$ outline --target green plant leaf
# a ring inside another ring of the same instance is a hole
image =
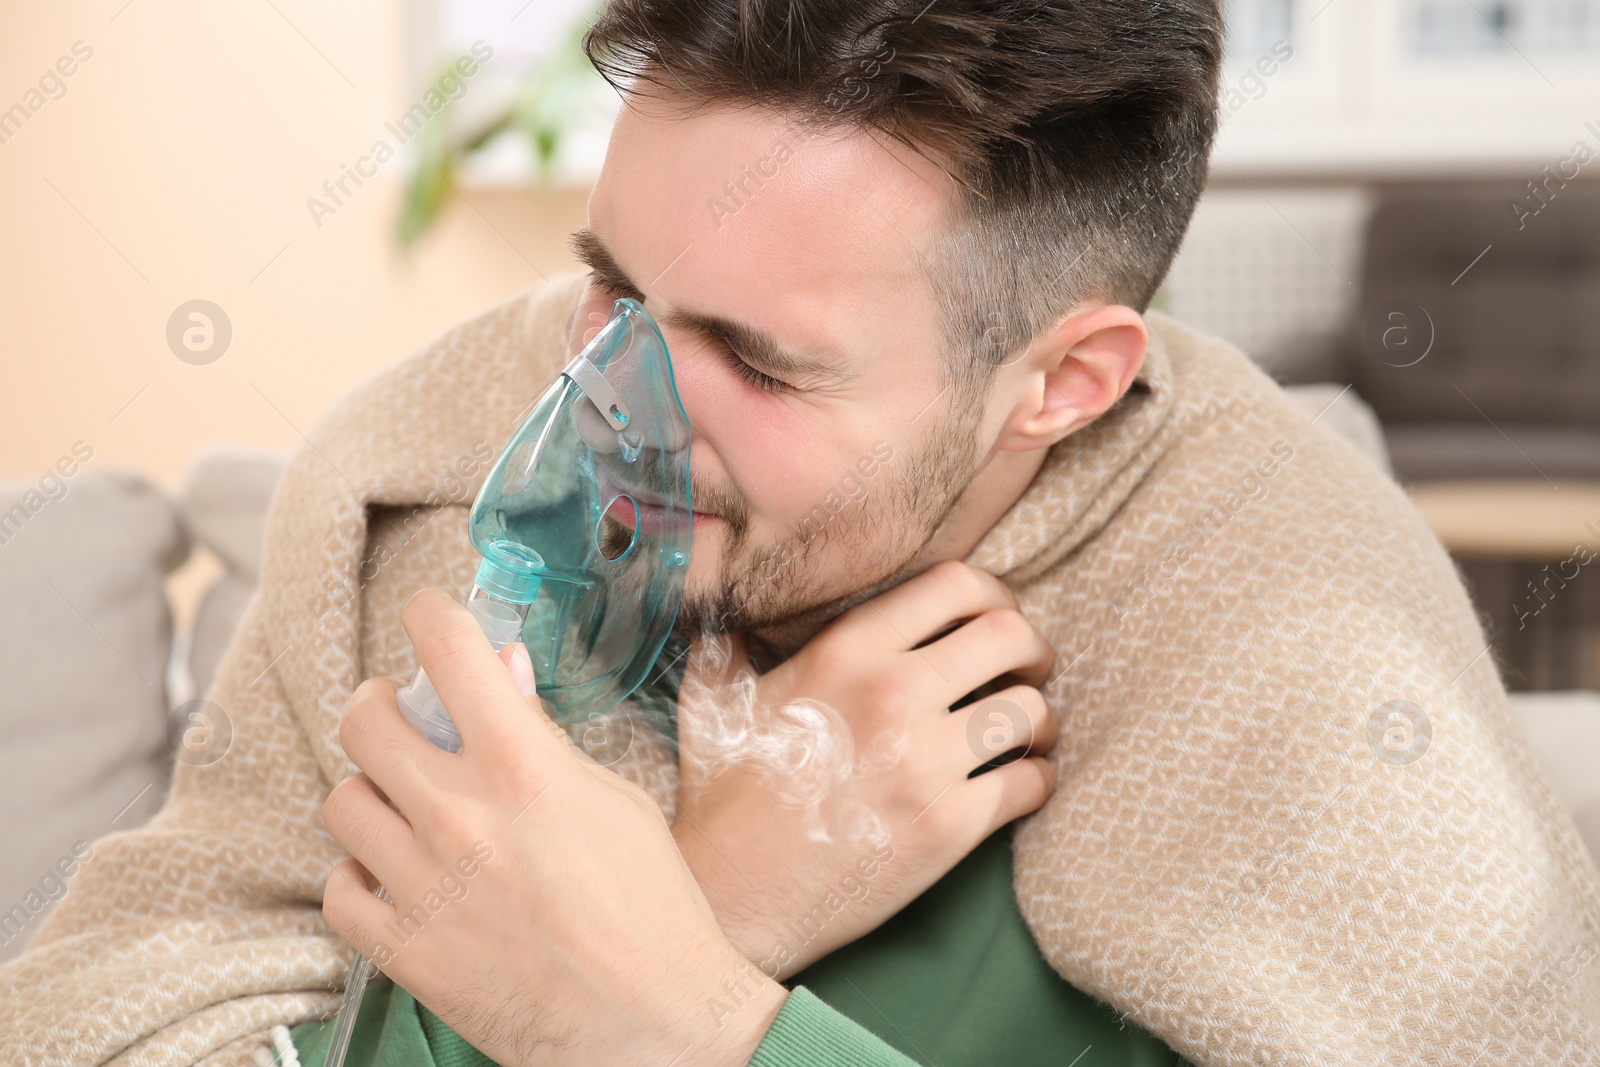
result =
[[[398,226],[398,236],[402,247],[409,247],[429,228],[437,215],[445,192],[455,168],[455,160],[443,135],[427,136],[434,124],[425,129],[416,169],[413,175]]]
[[[435,221],[453,176],[465,162],[502,134],[526,137],[533,150],[539,182],[549,181],[570,123],[580,111],[584,97],[598,78],[582,48],[583,35],[599,8],[598,4],[583,18],[576,21],[562,42],[527,79],[515,102],[473,135],[460,139],[451,134],[451,109],[448,105],[422,130],[417,162],[409,181],[396,232],[403,247],[410,247]]]

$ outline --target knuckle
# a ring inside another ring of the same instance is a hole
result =
[[[323,894],[322,915],[327,925],[352,945],[359,947],[367,943],[364,930],[356,915],[352,900],[348,895],[352,888],[345,884],[340,871],[331,873]]]
[[[628,800],[647,813],[665,821],[665,816],[656,800],[644,789],[635,783],[618,775],[613,775],[614,783]]]
[[[335,881],[339,876],[336,872],[330,874],[324,889],[321,911],[326,924],[337,932],[343,932],[345,928],[345,909],[340,900]]]
[[[886,714],[906,708],[915,698],[918,686],[901,671],[889,670],[871,679],[863,688],[865,710],[871,713]]]
[[[1041,690],[1031,686],[1014,686],[1003,695],[1017,703],[1035,722],[1051,718],[1053,714]]]
[[[947,560],[936,564],[929,572],[930,576],[948,587],[957,597],[968,598],[982,594],[986,588],[983,578],[988,576],[976,568],[958,560]]]
[[[995,757],[1031,743],[1033,732],[1033,723],[1026,711],[1008,697],[998,695],[973,707],[969,712],[967,738],[974,756]]]
[[[430,836],[443,843],[447,843],[453,854],[464,850],[473,842],[484,838],[482,822],[476,811],[466,804],[455,803],[440,806],[428,816]]]
[[[416,646],[418,654],[424,663],[449,663],[460,659],[471,650],[474,640],[482,640],[482,634],[456,621],[452,620],[436,627],[423,636]]]
[[[378,686],[376,678],[368,678],[360,683],[352,692],[346,704],[346,718],[351,713],[361,711],[371,706],[378,694]]]
[[[1014,809],[1018,815],[1038,810],[1049,798],[1052,792],[1050,773],[1044,760],[1039,758],[1030,758],[1019,762],[1015,766],[1016,771],[1010,791],[1013,795]]]
[[[371,847],[378,839],[378,829],[369,814],[362,811],[362,794],[355,786],[342,783],[329,793],[323,808],[324,824],[330,834],[352,855],[371,853]]]
[[[342,746],[348,751],[367,736],[371,729],[378,690],[374,679],[368,679],[360,684],[351,695],[339,725],[339,737]]]
[[[1030,643],[1034,633],[1033,626],[1020,611],[1014,608],[988,610],[981,618],[992,638],[1007,646],[1018,646]]]
[[[346,824],[350,813],[356,787],[354,776],[343,780],[333,787],[326,798],[323,807],[324,824],[332,831],[335,826],[342,826]]]

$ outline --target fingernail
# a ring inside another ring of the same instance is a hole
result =
[[[531,698],[537,695],[537,684],[529,655],[524,644],[520,642],[514,644],[509,668],[512,679],[518,690],[525,698]]]

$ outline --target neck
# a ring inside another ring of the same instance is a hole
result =
[[[1024,452],[992,450],[922,548],[899,573],[817,610],[753,631],[754,638],[785,657],[794,654],[838,614],[945,560],[965,560],[982,538],[1023,495],[1044,463],[1048,448]],[[758,669],[766,669],[770,664],[757,664]],[[752,647],[753,658],[760,656]]]
[[[993,451],[977,471],[944,520],[910,565],[908,574],[920,573],[938,562],[965,559],[989,530],[1009,511],[1031,484],[1044,462],[1049,450],[1041,448],[1025,452]]]

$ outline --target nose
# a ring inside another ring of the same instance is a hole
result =
[[[734,399],[720,391],[723,386],[711,364],[712,356],[702,340],[684,335],[679,331],[663,330],[677,393],[697,444],[705,440],[709,430],[716,422],[716,413]]]

